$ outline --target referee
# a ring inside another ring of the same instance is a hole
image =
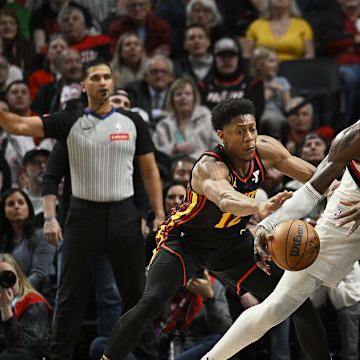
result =
[[[161,182],[153,151],[154,147],[146,125],[137,114],[113,108],[109,100],[114,88],[111,67],[102,59],[95,59],[83,65],[81,86],[88,99],[88,108],[83,112],[62,112],[43,116],[23,117],[0,110],[0,126],[7,132],[19,135],[42,137],[51,137],[66,142],[68,146],[73,196],[69,211],[64,242],[60,284],[58,298],[58,307],[55,318],[52,343],[52,359],[60,360],[70,359],[72,350],[78,338],[68,334],[67,327],[77,319],[83,319],[87,304],[78,301],[77,292],[88,294],[91,287],[91,274],[94,268],[94,261],[100,252],[108,252],[124,305],[125,311],[135,305],[142,295],[145,281],[144,270],[145,263],[142,238],[140,228],[140,216],[133,202],[133,162],[136,155],[150,201],[155,212],[154,231],[164,219]],[[77,334],[81,331],[78,327]]]

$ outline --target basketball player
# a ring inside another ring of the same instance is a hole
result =
[[[286,192],[280,193],[264,202],[255,199],[256,191],[264,179],[266,168],[273,167],[296,179],[304,182],[309,180],[314,170],[313,166],[290,154],[277,140],[266,136],[257,136],[254,107],[251,101],[243,99],[228,99],[216,106],[212,112],[213,127],[224,144],[206,152],[196,162],[192,171],[188,188],[185,198],[172,212],[166,221],[161,225],[157,235],[158,247],[151,263],[144,295],[137,305],[126,313],[114,327],[103,358],[114,360],[123,358],[132,350],[139,338],[145,323],[155,318],[180,287],[185,285],[195,272],[204,267],[210,269],[214,275],[240,291],[244,289],[263,299],[272,291],[284,271],[271,264],[272,275],[268,276],[256,266],[254,259],[254,246],[252,234],[245,228],[250,215],[258,212],[265,213],[278,209],[291,194]],[[309,300],[294,314],[294,322],[303,348],[310,360],[330,359],[324,330]]]
[[[256,250],[262,256],[266,256],[262,245],[270,238],[269,234],[280,223],[291,218],[302,218],[316,205],[321,196],[335,178],[339,177],[345,171],[339,185],[331,197],[322,216],[318,221],[316,227],[321,243],[319,256],[313,264],[308,268],[298,272],[292,272],[286,271],[273,293],[262,303],[243,312],[226,334],[202,360],[220,360],[228,359],[234,354],[262,336],[272,327],[278,324],[288,317],[306,301],[311,293],[322,285],[337,287],[340,282],[352,268],[354,264],[360,257],[360,190],[360,120],[358,122],[339,133],[333,141],[328,155],[319,166],[311,180],[294,193],[293,197],[284,204],[281,208],[258,224],[256,236]]]

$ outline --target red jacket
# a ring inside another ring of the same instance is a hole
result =
[[[161,45],[169,45],[172,49],[172,29],[170,25],[165,21],[156,17],[152,14],[148,14],[145,25],[146,31],[145,49],[148,56],[152,56],[155,49]],[[113,41],[113,52],[115,49],[116,43],[119,37],[123,34],[129,31],[136,31],[136,24],[130,17],[125,17],[121,19],[112,23],[109,28],[109,36]]]

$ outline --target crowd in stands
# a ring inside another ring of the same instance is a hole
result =
[[[193,164],[203,152],[221,143],[211,124],[211,109],[226,98],[250,98],[255,104],[258,133],[277,138],[290,153],[317,166],[326,155],[331,141],[340,131],[356,122],[360,115],[360,0],[12,0],[0,0],[0,109],[24,116],[40,115],[61,111],[83,111],[87,105],[81,88],[82,64],[99,56],[111,64],[116,89],[112,97],[113,106],[138,113],[147,124],[156,149],[156,159],[163,184],[165,213],[169,215],[184,197]],[[12,354],[11,359],[47,359],[52,314],[57,305],[56,294],[61,263],[62,244],[45,237],[49,224],[44,219],[44,211],[56,206],[59,234],[64,230],[71,193],[70,171],[66,146],[59,142],[9,134],[0,128],[0,275],[8,270],[16,274],[16,284],[5,291],[14,301],[0,301],[0,360]],[[168,308],[150,328],[156,333],[156,344],[143,340],[128,360],[166,359],[189,360],[202,357],[230,326],[240,312],[260,301],[251,294],[236,295],[204,269],[177,293]],[[334,359],[352,360],[359,358],[360,281],[358,263],[345,280],[341,291],[323,290],[312,297],[319,308],[327,297],[334,306],[329,316],[337,316],[341,343],[334,351]],[[100,253],[92,278],[96,300],[97,333],[92,340],[87,359],[100,359],[111,329],[123,311],[121,294],[116,287],[108,256]],[[253,346],[236,355],[235,359],[263,359],[282,360],[299,359],[290,320],[271,331],[271,346]],[[144,275],[156,243],[152,222],[154,216],[140,174],[139,166],[135,163],[133,176],[137,208],[142,219],[141,227],[145,250]],[[301,185],[270,168],[259,196],[269,198],[283,189],[295,190]],[[330,63],[334,79],[313,80],[307,71],[317,64],[323,64],[324,75]],[[314,226],[326,202],[324,197],[322,204],[305,218]],[[262,219],[253,215],[249,225],[252,229]]]

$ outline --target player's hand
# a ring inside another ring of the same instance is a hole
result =
[[[60,226],[56,218],[52,219],[44,222],[43,230],[44,238],[50,243],[55,246],[58,246],[60,240],[63,240],[62,235],[62,231]]]
[[[271,261],[271,257],[269,255],[267,248],[267,244],[268,240],[272,235],[268,233],[268,232],[264,227],[260,226],[259,225],[256,229],[254,239],[254,255],[257,266],[266,273],[266,274],[271,275],[270,269],[270,265],[265,262],[267,261]]]
[[[325,194],[326,195],[328,202],[329,200],[333,194],[335,190],[339,187],[340,183],[340,181],[336,179],[331,183],[331,184]]]
[[[276,210],[282,206],[284,202],[293,196],[292,192],[285,191],[277,194],[261,204],[259,211],[259,212],[262,216],[266,216],[271,212],[275,211]]]
[[[342,212],[334,217],[336,219],[345,219],[335,226],[340,227],[351,222],[355,222],[354,223],[351,228],[350,228],[346,234],[346,236],[349,236],[359,227],[360,223],[360,202],[354,202],[340,201],[341,205],[349,206],[348,210]]]

